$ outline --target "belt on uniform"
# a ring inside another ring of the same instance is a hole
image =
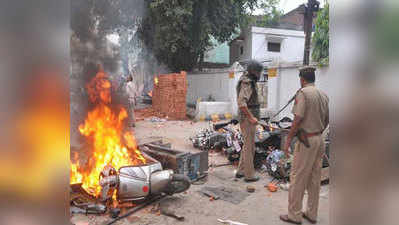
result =
[[[307,133],[306,136],[307,138],[320,135],[323,133],[321,132],[316,132],[314,133]]]

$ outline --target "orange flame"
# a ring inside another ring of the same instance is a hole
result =
[[[99,182],[99,177],[101,172],[107,164],[118,170],[123,166],[145,164],[146,160],[137,148],[136,142],[132,133],[123,131],[125,119],[129,116],[125,108],[121,107],[118,113],[110,107],[111,99],[111,83],[104,72],[100,70],[87,86],[90,101],[96,104],[95,108],[89,112],[84,123],[79,126],[79,131],[92,145],[92,154],[87,162],[83,167],[79,165],[78,156],[75,154],[75,163],[71,163],[71,172],[70,183],[82,183],[82,187],[87,191],[95,196],[99,196],[101,189]]]

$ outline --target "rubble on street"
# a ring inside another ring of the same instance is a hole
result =
[[[267,173],[260,173],[261,180],[250,185],[255,188],[255,192],[251,193],[246,192],[248,184],[239,179],[235,179],[235,174],[236,166],[230,164],[225,155],[220,152],[210,151],[208,154],[209,165],[225,165],[217,167],[209,167],[205,177],[196,182],[193,182],[188,190],[184,192],[163,198],[159,203],[161,209],[154,211],[150,210],[158,203],[148,205],[115,223],[123,225],[132,224],[149,224],[153,225],[176,224],[186,224],[190,225],[201,224],[217,224],[219,219],[226,222],[231,220],[231,224],[239,223],[244,224],[263,224],[265,217],[269,218],[270,224],[281,224],[276,216],[286,208],[287,197],[287,192],[283,190],[283,186],[288,184],[277,184],[278,189],[277,192],[270,192],[265,186],[272,182],[273,178]],[[189,138],[195,135],[198,130],[204,129],[209,127],[209,123],[205,122],[178,121],[182,126],[177,126],[177,121],[168,121],[164,122],[165,126],[159,129],[157,128],[157,124],[150,121],[143,120],[137,123],[136,129],[140,131],[135,133],[137,141],[141,145],[162,140],[165,146],[174,150],[178,149],[184,153],[197,153],[202,151],[193,147]],[[110,214],[89,215],[81,214],[74,214],[71,221],[83,224],[105,224],[113,220]],[[328,224],[328,196],[329,188],[325,184],[322,188],[321,193],[324,197],[320,199],[320,220],[318,224]],[[212,187],[216,190],[222,190],[222,194],[217,195],[214,193],[212,197],[206,195],[201,192],[205,187]],[[238,201],[222,199],[238,191],[240,195],[247,196]],[[127,213],[137,205],[127,205],[125,202],[119,216]],[[164,214],[174,214],[180,218],[184,217],[183,221],[169,215]],[[161,210],[162,207],[167,208],[167,210]],[[170,146],[166,144],[170,142]]]

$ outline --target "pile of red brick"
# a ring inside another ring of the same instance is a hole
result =
[[[186,119],[186,101],[187,85],[186,72],[182,71],[181,73],[169,74],[160,75],[154,78],[154,87],[152,95],[152,104],[154,109],[164,115],[174,119]]]

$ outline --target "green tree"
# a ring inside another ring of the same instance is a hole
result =
[[[211,36],[221,43],[231,40],[232,34],[237,32],[241,24],[248,22],[248,12],[260,6],[261,2],[277,2],[274,0],[266,0],[262,1],[252,0],[149,0],[146,7],[147,11],[146,17],[143,20],[139,31],[140,37],[145,43],[146,47],[150,49],[158,61],[165,64],[174,71],[185,70],[190,71],[196,66],[206,49],[212,46],[211,41]]]
[[[322,65],[327,65],[329,62],[329,5],[326,1],[325,7],[321,10],[318,13],[315,24],[315,30],[312,41],[313,46],[312,59],[317,62],[318,62]]]
[[[258,16],[251,16],[250,23],[256,25],[254,26],[263,27],[273,27],[279,24],[280,18],[283,14],[282,9],[281,11],[278,7],[280,0],[260,0],[259,2],[258,0],[259,9],[263,10],[262,11],[262,14]]]

